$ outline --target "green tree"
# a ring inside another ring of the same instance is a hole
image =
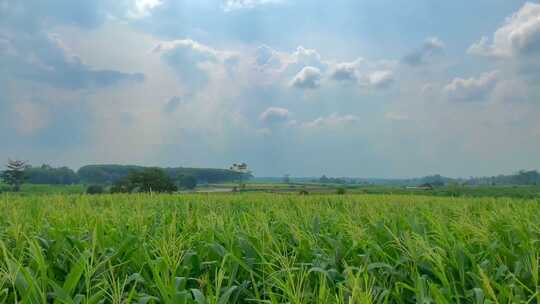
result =
[[[246,187],[245,181],[251,177],[252,177],[252,173],[249,169],[247,164],[246,163],[242,163],[238,164],[234,163],[230,168],[230,171],[238,174],[238,178],[239,188],[241,189],[245,189]]]
[[[24,182],[26,178],[26,175],[24,171],[27,166],[26,162],[17,160],[9,160],[6,166],[8,168],[2,174],[2,180],[8,185],[12,186],[13,191],[17,192],[20,191],[21,186]]]
[[[179,187],[179,188],[193,190],[191,189],[195,189],[197,185],[197,180],[194,176],[188,175],[181,175],[177,177],[177,183]]]
[[[172,179],[168,176],[164,170],[157,168],[148,168],[141,170],[131,171],[126,178],[119,181],[111,188],[111,192],[173,192],[178,190],[177,186],[173,183]]]

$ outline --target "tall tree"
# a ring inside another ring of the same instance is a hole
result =
[[[245,180],[250,178],[252,176],[252,172],[248,169],[248,165],[245,163],[238,164],[235,163],[230,167],[230,171],[240,174],[238,175],[239,179],[238,181],[239,183],[239,187],[243,189],[246,185],[245,184]]]
[[[26,178],[25,170],[27,166],[25,161],[15,160],[9,160],[6,166],[8,168],[2,174],[2,180],[7,184],[13,187],[13,191],[17,192],[20,191],[21,186],[24,182]]]

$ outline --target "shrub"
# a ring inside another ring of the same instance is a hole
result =
[[[98,185],[92,185],[87,188],[86,193],[92,195],[99,194],[103,194],[104,192],[104,190],[102,186]]]
[[[336,194],[341,195],[347,194],[346,193],[346,189],[342,187],[340,189],[339,187],[336,191]]]

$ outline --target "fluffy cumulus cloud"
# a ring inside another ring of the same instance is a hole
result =
[[[495,31],[492,41],[487,37],[483,37],[469,48],[469,53],[479,55],[501,57],[508,57],[538,55],[540,52],[540,4],[528,2],[522,8],[507,19],[502,27]]]
[[[359,68],[360,64],[364,59],[357,59],[356,61],[350,62],[344,62],[336,64],[332,69],[330,73],[330,77],[334,80],[338,81],[355,82],[358,80]]]
[[[292,54],[292,58],[295,63],[305,66],[314,66],[318,68],[322,68],[325,64],[322,60],[320,55],[317,50],[313,49],[304,48],[303,46],[299,46],[296,51]]]
[[[359,58],[351,62],[330,62],[329,64],[328,75],[329,79],[338,82],[350,84],[356,84],[359,88],[370,89],[376,89],[380,90],[389,88],[395,81],[394,69],[395,70],[397,66],[395,61],[384,60],[378,61],[370,61],[363,58]]]
[[[352,61],[339,61],[332,58],[325,58],[315,49],[311,49],[300,46],[295,49],[292,53],[282,52],[276,50],[266,45],[262,45],[257,48],[254,54],[255,58],[253,61],[258,71],[272,75],[273,82],[280,82],[279,78],[290,77],[289,85],[294,88],[311,90],[326,87],[329,83],[325,80],[331,80],[338,83],[346,83],[355,85],[359,88],[378,89],[385,89],[391,86],[395,81],[394,71],[397,67],[397,61],[389,60],[375,60],[371,61],[360,57]]]
[[[270,107],[260,114],[259,119],[263,122],[269,124],[283,123],[289,121],[291,114],[289,110],[284,108],[276,107]]]
[[[256,65],[262,68],[277,69],[282,69],[285,63],[285,56],[272,48],[266,45],[262,45],[257,48],[255,55],[255,61]]]
[[[394,81],[395,79],[394,74],[392,71],[388,70],[382,70],[378,71],[375,71],[369,74],[362,79],[362,84],[369,87],[380,88],[386,88],[390,86]]]
[[[307,66],[302,69],[299,73],[295,75],[291,82],[291,86],[301,89],[315,89],[319,88],[321,84],[322,74],[319,69],[315,67]]]
[[[445,45],[438,37],[432,37],[427,39],[422,46],[422,47],[414,51],[407,55],[403,58],[403,62],[409,65],[416,66],[428,63],[435,55],[441,54],[444,49]]]
[[[499,71],[491,71],[483,74],[476,78],[472,77],[467,79],[461,78],[456,78],[444,88],[444,90],[450,100],[461,101],[483,101],[493,89],[499,80]]]
[[[162,0],[135,0],[131,8],[128,13],[128,17],[134,18],[137,19],[149,16],[150,15],[152,10],[162,5],[163,4]]]
[[[163,59],[177,74],[182,81],[195,89],[199,89],[207,83],[208,79],[208,70],[212,68],[208,65],[217,64],[227,64],[234,65],[236,54],[226,51],[221,51],[195,41],[190,39],[185,39],[181,40],[167,41],[159,43],[153,50],[153,53],[159,54]]]

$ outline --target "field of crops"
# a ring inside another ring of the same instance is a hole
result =
[[[0,195],[0,303],[540,303],[539,261],[540,251],[540,201],[534,200],[475,198],[442,198],[418,196],[375,195],[309,196],[268,194],[169,195],[124,195],[82,196],[76,195],[18,196]]]

